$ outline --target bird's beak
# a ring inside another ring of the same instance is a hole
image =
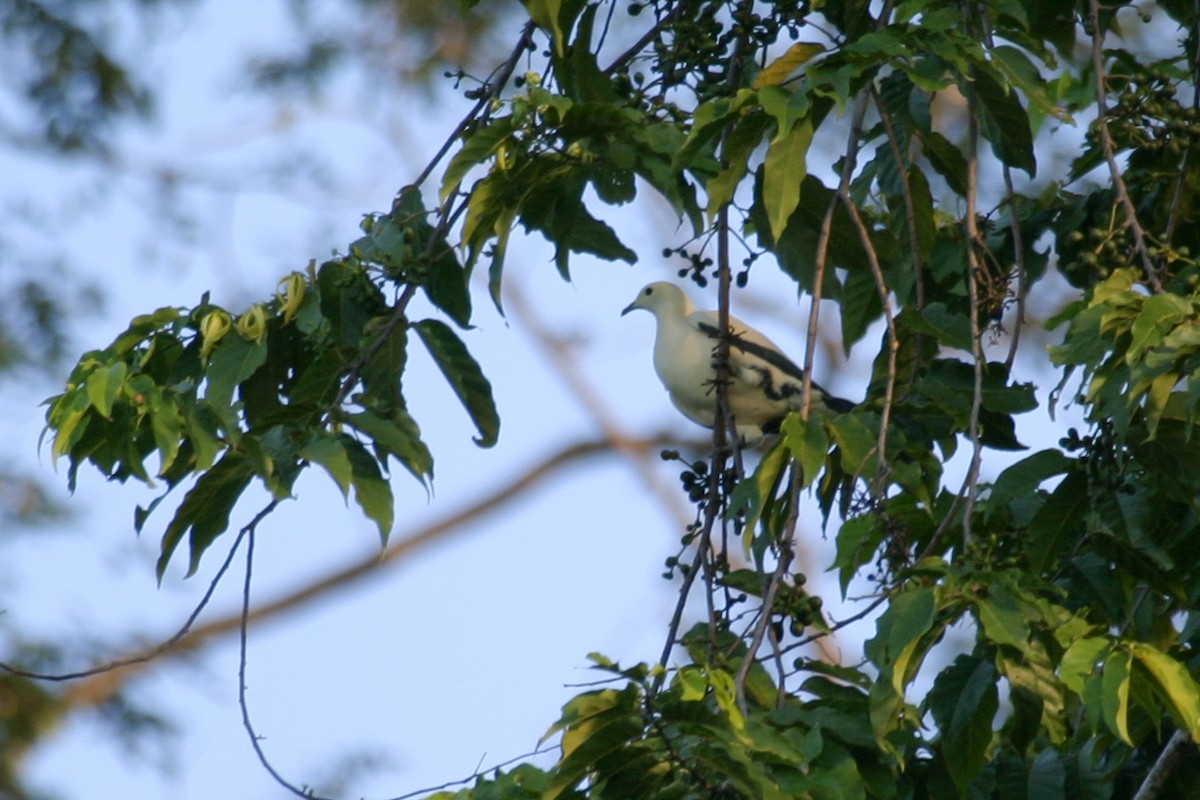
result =
[[[635,301],[622,310],[621,317],[627,314],[634,310],[638,307],[635,299]]]

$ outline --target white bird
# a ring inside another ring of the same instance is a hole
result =
[[[718,311],[696,311],[691,300],[679,287],[667,282],[654,282],[644,287],[633,302],[622,311],[622,316],[638,308],[653,313],[656,321],[656,335],[653,353],[654,368],[674,404],[687,418],[710,429],[715,420],[717,398],[715,361],[719,330]],[[801,407],[803,371],[763,334],[730,315],[729,381],[726,392],[739,437],[745,441],[754,441],[769,433],[777,433],[784,415]],[[813,409],[839,413],[850,410],[854,404],[849,401],[831,396],[814,382],[812,386]]]

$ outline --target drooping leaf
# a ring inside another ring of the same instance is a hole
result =
[[[348,415],[347,422],[368,436],[388,454],[395,456],[422,483],[433,476],[433,459],[428,449],[420,438],[420,432],[415,422],[401,409],[394,407],[386,418],[371,411],[365,411]]]
[[[490,447],[496,443],[499,433],[500,421],[492,395],[491,385],[460,339],[449,327],[437,320],[427,319],[413,324],[413,328],[417,331],[439,368],[470,415],[480,435],[474,440],[480,447]]]
[[[172,394],[160,393],[151,410],[151,428],[160,458],[159,476],[165,474],[172,465],[179,453],[182,433],[181,414],[178,403]]]
[[[386,546],[394,521],[394,500],[390,485],[381,473],[378,462],[357,440],[344,434],[340,439],[351,467],[350,482],[354,490],[355,500],[367,517],[376,523],[380,534],[382,544]]]
[[[1192,742],[1200,742],[1200,687],[1184,664],[1148,644],[1136,642],[1130,645],[1132,657],[1152,676],[1155,687],[1167,701],[1167,706],[1179,727],[1190,735]]]
[[[802,420],[798,414],[789,414],[781,424],[780,433],[784,440],[788,449],[797,460],[802,468],[802,486],[807,487],[815,481],[825,461],[829,447],[824,425],[819,415],[814,414],[806,421]]]
[[[527,228],[537,230],[555,245],[555,263],[562,277],[569,279],[569,252],[589,253],[608,260],[623,260],[629,263],[637,262],[637,254],[623,243],[609,225],[591,215],[582,198],[587,178],[582,172],[549,170],[543,181],[527,194],[520,208],[520,220]]]
[[[945,758],[945,764],[961,795],[983,768],[992,738],[992,724],[999,706],[996,669],[989,660],[962,654],[950,666],[939,674],[926,702],[938,724],[940,746]]]
[[[338,486],[344,497],[348,497],[353,475],[351,465],[345,444],[339,436],[319,432],[309,440],[299,451],[300,456],[321,466]]]
[[[973,81],[979,100],[981,130],[990,143],[997,157],[1007,165],[1023,170],[1032,177],[1036,171],[1036,164],[1030,120],[1015,91],[997,79],[988,68],[980,66],[973,72]]]
[[[189,561],[188,576],[194,574],[205,551],[228,527],[230,514],[253,475],[251,461],[243,454],[232,450],[199,478],[194,486],[188,491],[163,535],[160,555],[156,565],[157,579],[161,581],[171,557],[185,535],[189,537]]]
[[[375,334],[375,341],[371,343],[372,351],[360,374],[365,394],[372,406],[384,409],[403,406],[402,377],[407,361],[407,330],[404,325],[390,319]]]

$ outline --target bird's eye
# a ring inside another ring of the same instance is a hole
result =
[[[652,287],[648,287],[644,289],[644,294],[645,296],[649,296],[653,294],[653,289]]]

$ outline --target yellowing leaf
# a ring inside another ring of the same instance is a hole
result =
[[[1128,728],[1128,707],[1129,703],[1131,655],[1127,652],[1114,650],[1107,658],[1103,667],[1101,698],[1104,719],[1110,730],[1132,747],[1133,743]]]
[[[824,46],[816,43],[796,42],[784,54],[768,65],[756,78],[753,84],[754,90],[767,86],[780,84],[801,66],[816,56],[825,51]]]
[[[1173,717],[1178,725],[1188,732],[1193,742],[1200,742],[1200,688],[1183,664],[1149,645],[1142,643],[1131,644],[1131,654],[1148,671],[1162,694],[1166,698]]]

